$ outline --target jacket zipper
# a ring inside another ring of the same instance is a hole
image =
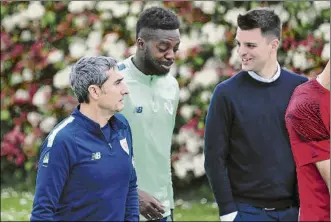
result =
[[[110,148],[111,150],[112,148],[112,146],[110,142],[108,143],[105,136],[104,135],[100,127],[100,130],[103,136],[104,140],[108,145]]]

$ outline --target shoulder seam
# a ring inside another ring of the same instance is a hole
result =
[[[75,119],[73,116],[69,116],[68,118],[52,131],[53,132],[49,135],[47,143],[47,147],[52,147],[53,144],[56,136],[61,130]]]

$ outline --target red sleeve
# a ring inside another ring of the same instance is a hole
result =
[[[308,160],[308,163],[315,163],[324,160],[330,159],[330,139],[327,140],[307,142],[307,146],[310,148],[312,156],[311,161]],[[303,163],[304,165],[304,162]]]
[[[321,103],[321,108],[320,110],[321,114],[321,118],[326,129],[328,133],[328,134],[330,138],[330,96],[326,97],[324,97]]]
[[[318,162],[322,160],[330,159],[330,136],[328,124],[329,118],[327,115],[325,107],[321,106],[321,99],[305,96],[295,98],[289,106],[288,112],[286,115],[286,122],[290,137],[293,154],[298,166],[302,166],[304,165]]]

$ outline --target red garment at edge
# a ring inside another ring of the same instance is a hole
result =
[[[326,184],[319,172],[315,164],[320,161],[330,159],[330,91],[326,89],[318,83],[316,79],[312,79],[296,88],[292,96],[286,112],[286,126],[289,134],[292,150],[296,164],[300,201],[300,212],[299,221],[330,221],[330,195]]]

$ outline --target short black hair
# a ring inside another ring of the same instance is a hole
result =
[[[152,7],[143,11],[140,15],[136,25],[136,38],[138,38],[141,29],[144,28],[155,29],[170,30],[174,30],[179,28],[179,22],[178,18],[175,13],[168,9],[160,7]]]
[[[276,36],[280,41],[281,37],[281,30],[282,26],[281,21],[278,15],[274,13],[274,11],[268,8],[260,8],[256,9],[253,9],[249,11],[242,15],[238,15],[237,20],[238,27],[242,30],[249,30],[257,28],[260,28],[261,30],[262,35],[266,36],[267,35],[272,35]]]

